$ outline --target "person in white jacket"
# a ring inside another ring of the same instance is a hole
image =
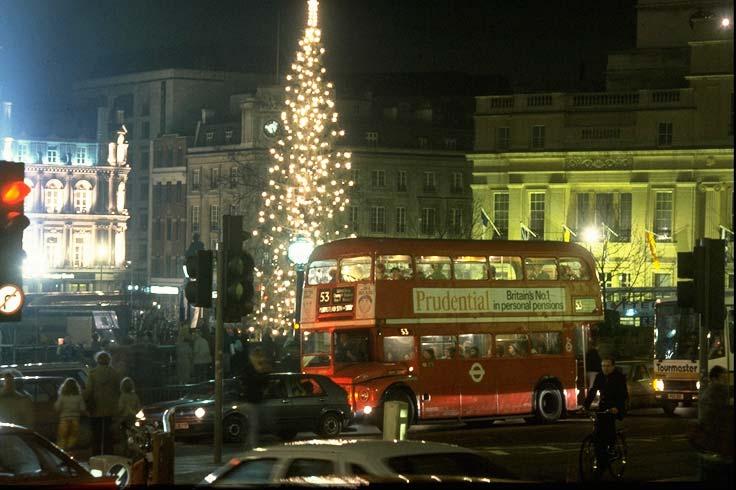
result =
[[[192,354],[194,369],[194,376],[197,381],[207,381],[210,377],[210,368],[212,361],[212,357],[209,344],[206,339],[204,339],[199,331],[195,331],[193,338],[193,356]]]

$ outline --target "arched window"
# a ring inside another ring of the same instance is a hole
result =
[[[80,180],[75,184],[74,193],[74,208],[77,213],[89,213],[91,207],[92,197],[92,186],[87,180]]]
[[[64,200],[64,185],[57,179],[51,179],[46,184],[44,192],[44,203],[47,213],[57,213],[62,212]]]

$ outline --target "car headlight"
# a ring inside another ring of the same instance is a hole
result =
[[[697,382],[696,380],[696,390],[700,390],[700,386],[701,386],[699,379]]]
[[[363,409],[363,413],[366,415],[370,415],[371,414],[373,410],[371,406],[365,406]]]
[[[652,384],[653,387],[655,391],[664,391],[664,381],[661,379],[653,379]]]
[[[194,415],[198,418],[201,419],[205,416],[206,412],[204,408],[200,407],[194,411]]]
[[[139,420],[145,420],[145,415],[142,409],[136,413],[135,418]]]

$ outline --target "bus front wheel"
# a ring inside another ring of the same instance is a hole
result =
[[[384,395],[384,400],[376,414],[376,421],[375,419],[376,427],[381,431],[383,431],[383,408],[386,401],[398,401],[406,403],[408,407],[407,422],[407,430],[414,421],[414,405],[410,395],[405,391],[401,389],[389,389],[389,391]]]
[[[548,383],[541,386],[536,393],[536,397],[535,418],[537,422],[546,423],[554,422],[561,417],[563,409],[563,398],[559,389],[553,385]]]

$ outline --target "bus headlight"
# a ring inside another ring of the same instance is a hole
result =
[[[197,418],[202,419],[205,415],[205,408],[204,410],[201,406],[194,411],[194,414]]]
[[[653,387],[655,391],[664,391],[664,381],[661,379],[653,379],[652,384]]]
[[[371,406],[365,406],[363,409],[363,413],[366,415],[370,415],[371,414],[373,410]]]
[[[700,390],[700,381],[698,381],[700,380],[696,381],[696,389],[699,390]]]

